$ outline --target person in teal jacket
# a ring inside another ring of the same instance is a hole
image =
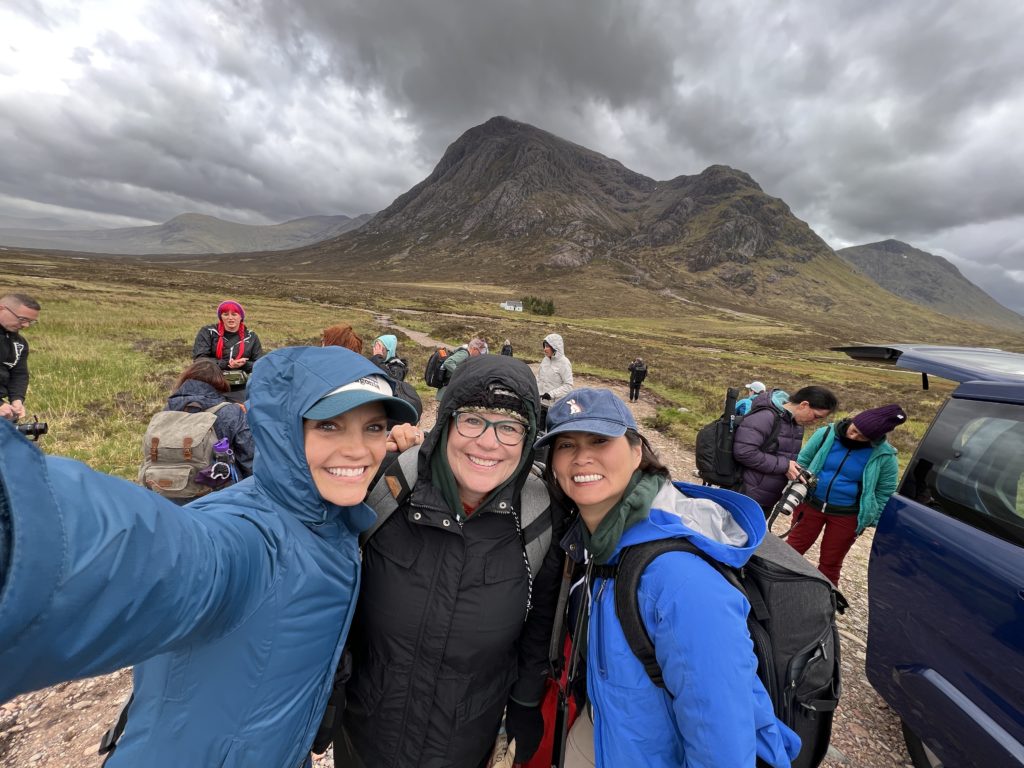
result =
[[[757,662],[746,621],[750,607],[745,597],[702,558],[688,552],[669,552],[655,559],[643,573],[638,594],[640,612],[664,676],[666,688],[657,688],[629,646],[618,618],[611,582],[587,569],[590,615],[586,645],[586,687],[590,708],[578,717],[570,732],[566,766],[591,764],[601,768],[753,767],[758,758],[774,768],[787,768],[800,751],[800,738],[776,717],[770,698],[757,674]],[[716,560],[736,568],[744,565],[767,533],[763,512],[754,500],[735,492],[670,481],[668,472],[639,433],[629,407],[610,390],[586,388],[571,391],[549,409],[548,431],[536,445],[551,445],[545,476],[553,493],[569,498],[579,515],[561,543],[571,558],[601,565],[616,562],[623,547],[657,539],[686,538]]]
[[[898,471],[897,450],[885,439],[888,432],[906,421],[907,415],[899,405],[891,404],[860,412],[853,417],[819,429],[813,434],[798,456],[798,464],[808,469],[817,480],[813,493],[793,510],[794,524],[786,540],[799,553],[804,554],[813,544],[824,529],[820,550],[818,569],[838,587],[843,560],[856,539],[867,527],[875,526],[887,501],[896,490]]]
[[[388,379],[368,360],[340,347],[278,349],[257,361],[249,387],[249,419],[256,446],[252,477],[182,508],[140,486],[95,472],[71,459],[44,456],[8,424],[0,427],[0,701],[59,682],[134,666],[134,692],[127,709],[127,723],[105,765],[161,767],[296,768],[308,763],[309,750],[322,718],[354,610],[360,579],[358,536],[376,517],[361,500],[384,455],[388,421],[413,421],[412,408],[394,396]]]

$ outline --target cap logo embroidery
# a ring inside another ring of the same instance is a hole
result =
[[[569,407],[569,414],[571,415],[581,413],[584,411],[577,403],[575,399],[571,399],[566,402]]]

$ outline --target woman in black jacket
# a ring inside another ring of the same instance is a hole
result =
[[[343,736],[335,742],[335,765],[371,768],[474,768],[487,765],[505,708],[508,737],[516,739],[518,760],[535,751],[543,729],[539,706],[546,676],[548,647],[563,559],[556,542],[564,526],[538,477],[530,475],[539,399],[534,376],[526,363],[500,355],[468,358],[456,371],[440,402],[436,425],[419,449],[417,475],[410,491],[363,546],[362,588],[350,642],[354,658]],[[540,550],[532,549],[538,528],[546,530]]]
[[[264,353],[258,336],[244,325],[245,311],[237,301],[226,300],[219,305],[217,311],[218,322],[205,326],[199,330],[195,339],[192,354],[193,361],[203,358],[213,359],[222,371],[242,373],[240,384],[244,386],[244,381],[252,371],[253,364]]]

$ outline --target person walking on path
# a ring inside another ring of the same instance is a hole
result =
[[[506,338],[503,345],[501,349],[501,355],[510,357],[514,356],[513,353],[513,346],[510,339]]]
[[[746,385],[747,392],[747,396],[737,401],[735,411],[737,415],[744,415],[750,411],[755,397],[766,391],[766,386],[762,381],[755,380]]]
[[[573,374],[571,361],[565,356],[563,339],[560,334],[550,333],[545,338],[542,345],[544,357],[541,359],[537,375],[537,383],[541,399],[541,419],[542,429],[545,422],[548,406],[574,388]]]
[[[20,331],[35,324],[39,320],[40,304],[26,294],[10,293],[0,298],[0,418],[15,422],[26,415],[24,404],[30,378],[28,364],[29,344]]]
[[[827,418],[837,408],[837,400],[834,394],[825,387],[814,385],[800,388],[792,397],[782,390],[773,390],[762,393],[755,398],[750,412],[745,416],[734,434],[733,459],[743,468],[741,491],[759,503],[767,518],[780,497],[787,481],[796,478],[800,468],[796,461],[803,441],[804,427]]]
[[[896,489],[898,472],[897,450],[887,441],[886,435],[907,420],[907,415],[897,403],[863,411],[852,417],[818,429],[800,452],[797,462],[817,478],[813,494],[793,510],[794,524],[786,540],[800,554],[806,553],[824,529],[817,568],[838,587],[844,558],[856,539],[866,528],[875,526],[885,505]]]
[[[636,357],[632,363],[628,366],[629,376],[629,398],[630,402],[635,402],[639,400],[639,395],[642,384],[647,376],[648,368],[641,357]]]

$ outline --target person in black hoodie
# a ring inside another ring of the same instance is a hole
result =
[[[516,741],[517,759],[525,760],[537,749],[544,728],[539,705],[547,673],[547,656],[563,560],[557,544],[565,525],[559,508],[552,505],[540,479],[531,475],[539,398],[533,373],[524,362],[503,356],[471,356],[458,367],[441,400],[436,425],[418,451],[416,479],[410,492],[363,546],[362,586],[352,635],[353,675],[348,684],[343,733],[335,741],[335,765],[371,768],[483,768],[489,760],[505,709],[508,737]],[[529,532],[548,525],[548,537],[530,560]],[[545,507],[531,528],[529,510]],[[543,502],[525,503],[539,489]]]
[[[41,306],[32,298],[24,294],[11,293],[0,298],[0,417],[15,421],[25,416],[24,399],[26,395],[29,381],[28,357],[29,351],[28,341],[20,334],[21,329],[32,325],[37,322]]]

